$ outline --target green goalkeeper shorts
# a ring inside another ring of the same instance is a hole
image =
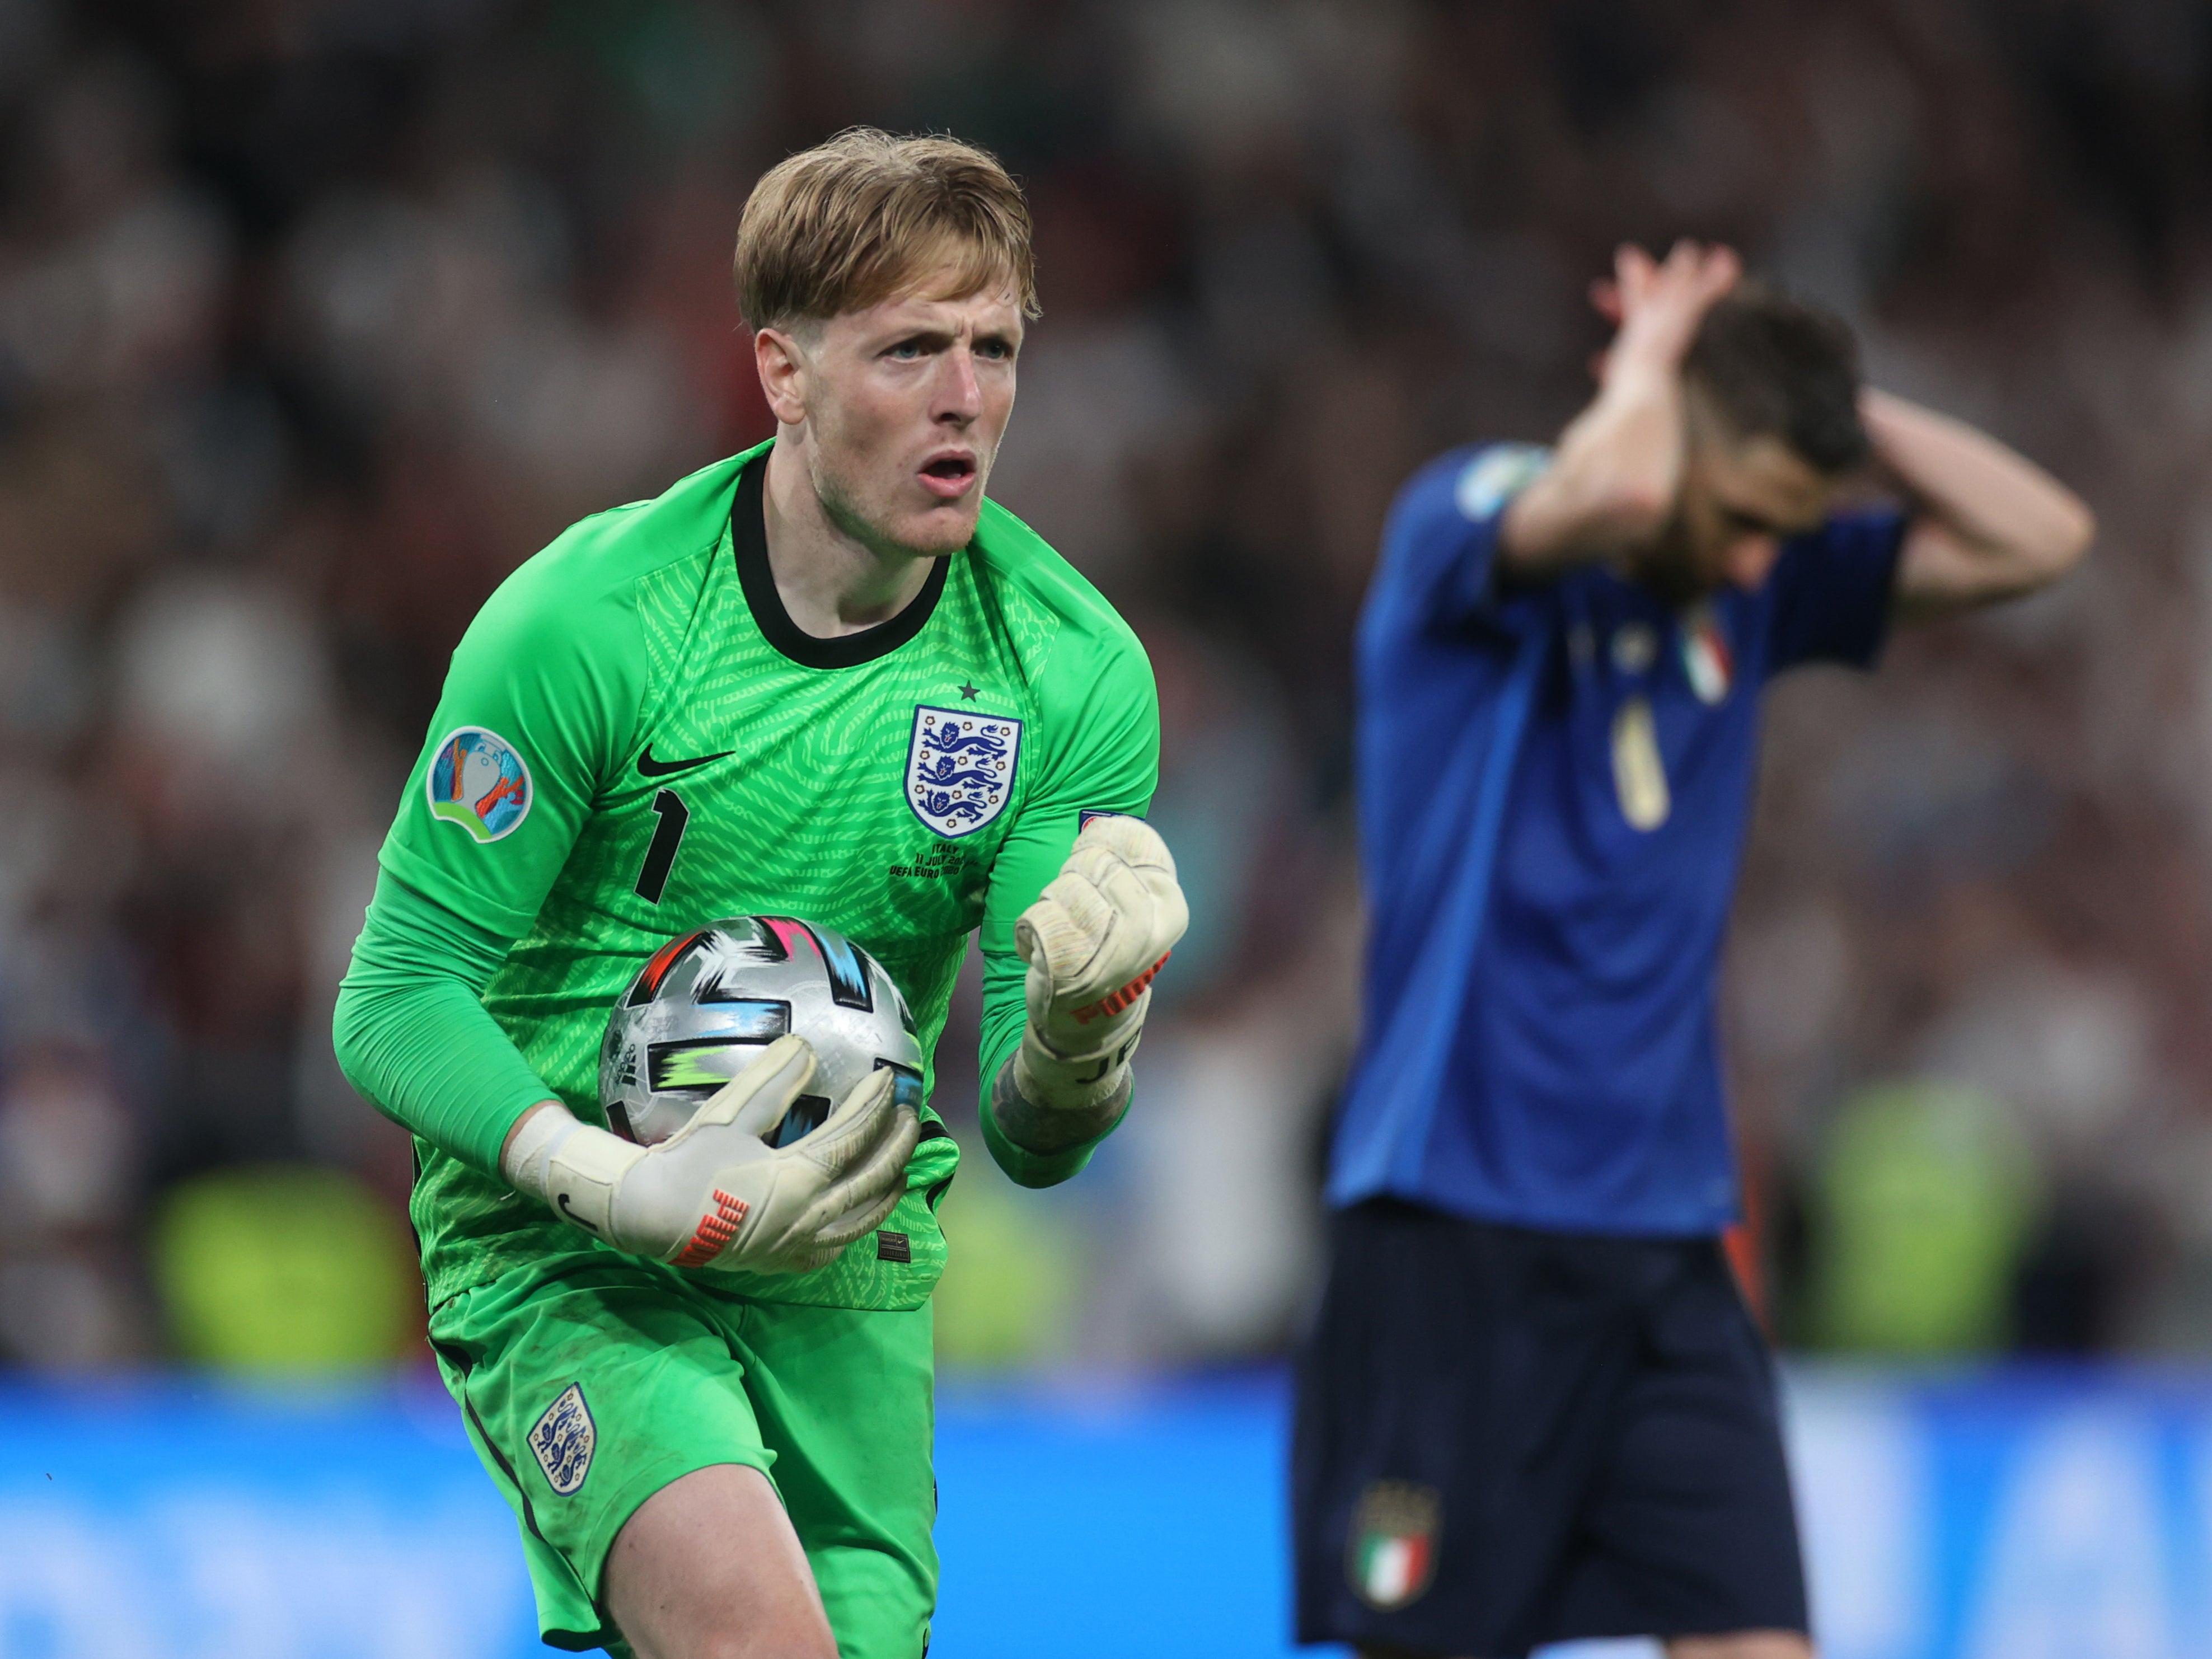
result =
[[[698,1468],[725,1463],[757,1468],[775,1484],[808,1557],[843,1659],[921,1659],[937,1587],[931,1310],[872,1311],[761,1303],[706,1289],[673,1270],[596,1250],[538,1261],[462,1294],[433,1311],[429,1339],[478,1453],[518,1516],[544,1642],[558,1649],[628,1653],[605,1608],[602,1570],[618,1529],[652,1493]]]

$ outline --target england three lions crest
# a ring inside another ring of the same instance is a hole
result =
[[[591,1465],[596,1444],[596,1427],[579,1383],[571,1383],[558,1395],[530,1431],[526,1440],[554,1492],[562,1497],[573,1495],[581,1486]]]
[[[919,819],[934,833],[948,838],[965,836],[988,824],[1002,812],[1011,795],[1020,745],[1022,721],[975,712],[916,706],[904,776],[905,799]]]

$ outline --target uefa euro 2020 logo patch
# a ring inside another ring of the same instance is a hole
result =
[[[1455,502],[1464,517],[1474,523],[1495,516],[1506,501],[1547,469],[1553,455],[1548,448],[1528,444],[1498,444],[1484,448],[1462,470],[1455,485]]]
[[[1023,726],[1020,720],[975,712],[916,706],[904,776],[905,798],[919,820],[940,836],[957,838],[986,826],[1002,812],[1009,799],[1016,769]]]
[[[1372,1483],[1363,1493],[1352,1522],[1346,1571],[1351,1586],[1364,1601],[1379,1611],[1393,1611],[1414,1601],[1428,1589],[1434,1577],[1441,1517],[1441,1496],[1431,1487],[1387,1480]]]
[[[587,1475],[596,1443],[595,1425],[579,1384],[572,1382],[551,1404],[529,1432],[528,1443],[556,1494],[565,1497],[575,1493]]]
[[[496,841],[517,829],[528,812],[533,794],[529,769],[514,746],[495,733],[481,727],[465,726],[456,729],[441,742],[428,770],[425,786],[433,817],[459,825],[482,844]]]

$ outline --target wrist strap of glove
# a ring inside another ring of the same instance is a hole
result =
[[[582,1126],[564,1106],[556,1101],[532,1109],[502,1151],[500,1174],[516,1189],[549,1202],[546,1184],[546,1166],[550,1153]]]
[[[646,1151],[602,1129],[579,1122],[568,1110],[556,1103],[536,1112],[518,1130],[502,1158],[501,1172],[512,1185],[542,1200],[564,1219],[606,1241],[613,1243],[612,1210],[616,1193],[623,1177]]]
[[[1023,1069],[1018,1051],[1016,1057],[1001,1068],[991,1089],[990,1111],[1000,1133],[1018,1152],[1048,1158],[1102,1137],[1119,1121],[1133,1097],[1133,1075],[1127,1064],[1113,1069],[1108,1079],[1112,1087],[1092,1100],[1054,1107],[1042,1105],[1025,1093],[1022,1081]]]

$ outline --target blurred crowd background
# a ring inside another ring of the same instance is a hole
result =
[[[1858,326],[1873,380],[1985,425],[2086,493],[2103,525],[2089,567],[2031,604],[1900,638],[1878,677],[1810,672],[1776,692],[1725,1006],[1752,1218],[1738,1260],[1782,1340],[1881,1353],[2212,1351],[2212,12],[2190,0],[1490,0],[817,1],[803,5],[435,0],[0,0],[0,1355],[17,1364],[377,1363],[416,1348],[405,1138],[350,1094],[330,1059],[329,1013],[387,822],[461,629],[500,578],[577,516],[637,496],[769,432],[726,273],[740,204],[763,167],[849,123],[951,131],[1004,156],[1035,204],[1043,303],[994,489],[1085,570],[1139,629],[1160,678],[1166,757],[1155,817],[1182,861],[1194,924],[1162,986],[1136,1112],[1080,1182],[1042,1195],[1012,1189],[975,1145],[973,975],[940,1055],[938,1105],[975,1152],[945,1207],[955,1255],[939,1305],[948,1362],[1113,1370],[1234,1361],[1280,1352],[1312,1287],[1321,1146],[1354,1031],[1360,921],[1349,810],[1348,639],[1389,495],[1428,454],[1476,437],[1548,438],[1583,401],[1603,330],[1583,296],[1617,240],[1711,236]]]

